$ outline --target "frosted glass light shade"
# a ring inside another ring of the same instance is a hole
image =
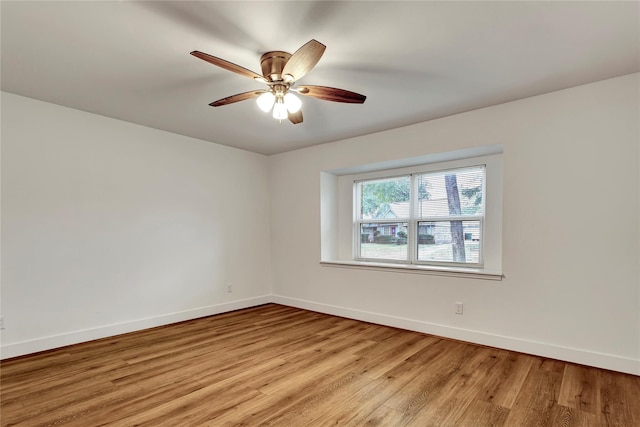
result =
[[[302,103],[301,100],[292,93],[288,92],[290,93],[285,94],[284,98],[284,102],[287,109],[290,113],[295,113],[299,111]]]
[[[273,118],[278,119],[280,120],[285,119],[288,117],[287,109],[284,103],[280,102],[276,102],[273,108]]]
[[[257,104],[262,111],[266,112],[270,111],[274,104],[275,100],[275,96],[273,93],[269,92],[265,92],[256,99]]]

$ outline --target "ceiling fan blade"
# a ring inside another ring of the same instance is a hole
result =
[[[288,112],[288,119],[294,124],[298,124],[303,122],[303,119],[302,110],[299,110],[295,113]]]
[[[233,63],[199,51],[192,51],[191,54],[196,57],[227,70],[262,82],[266,82],[266,79],[262,76],[252,71]]]
[[[348,103],[356,103],[361,104],[365,102],[366,96],[353,92],[342,89],[322,86],[299,86],[296,91],[300,94],[328,101]]]
[[[286,63],[282,71],[283,78],[286,82],[290,83],[300,79],[305,75],[315,66],[322,56],[325,50],[326,46],[316,40],[312,39],[296,51]]]
[[[209,104],[211,106],[216,107],[225,105],[250,99],[256,98],[267,91],[264,90],[255,90],[234,95],[220,99]]]

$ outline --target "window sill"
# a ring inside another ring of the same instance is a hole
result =
[[[370,262],[348,261],[321,261],[319,265],[328,267],[349,268],[393,272],[436,275],[443,276],[460,277],[500,281],[504,277],[502,273],[490,272],[481,269],[465,268],[459,268],[435,266],[414,265]]]

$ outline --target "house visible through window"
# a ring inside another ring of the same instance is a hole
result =
[[[484,164],[467,167],[437,171],[421,172],[402,175],[355,181],[354,256],[358,260],[440,265],[458,265],[474,267],[483,267],[483,240],[485,220],[485,194],[486,168]]]

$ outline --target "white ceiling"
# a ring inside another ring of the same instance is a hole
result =
[[[53,103],[225,145],[270,154],[384,130],[634,72],[640,71],[640,2],[368,2],[346,1],[247,2],[85,1],[55,2],[1,1],[1,90]],[[367,95],[365,105],[343,104],[303,97],[304,123],[297,125],[277,121],[259,110],[252,100],[216,108],[207,105],[222,97],[264,87],[259,83],[214,66],[188,54],[197,49],[260,73],[259,56],[270,49],[292,52],[312,38],[328,46],[318,65],[298,83],[338,87]]]

